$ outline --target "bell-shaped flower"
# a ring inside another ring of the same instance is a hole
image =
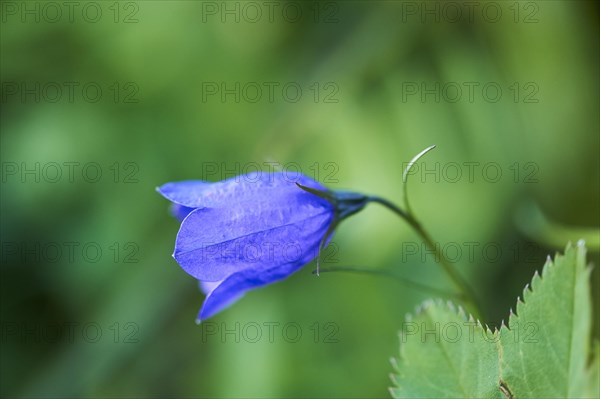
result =
[[[197,321],[211,317],[237,300],[249,290],[284,279],[315,258],[323,245],[329,240],[338,221],[342,218],[361,209],[366,203],[364,196],[350,193],[341,193],[340,200],[319,183],[299,173],[284,172],[270,173],[255,172],[214,183],[203,181],[185,181],[166,184],[156,189],[166,198],[173,202],[172,212],[182,223],[175,242],[174,258],[186,272],[201,281],[201,287],[207,295]]]

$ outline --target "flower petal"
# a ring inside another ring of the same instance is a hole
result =
[[[213,291],[222,284],[225,280],[214,282],[206,282],[200,281],[199,284],[201,290],[207,297],[210,296]],[[245,295],[245,291],[241,291],[237,293],[232,293],[227,299],[223,301],[219,307],[221,309],[227,307],[240,299]],[[197,319],[197,322],[200,322],[200,319]]]
[[[192,212],[196,208],[192,208],[177,204],[178,203],[172,203],[170,209],[171,213],[173,217],[174,217],[180,221],[183,221],[188,214]]]
[[[199,281],[199,286],[202,292],[206,295],[210,294],[215,288],[223,282],[223,280],[214,282]]]
[[[267,192],[276,197],[285,196],[296,192],[298,188],[295,183],[297,182],[308,187],[323,190],[325,189],[321,184],[297,172],[276,172],[272,173],[262,172],[254,172],[238,176],[222,181],[213,183],[204,181],[187,181],[167,183],[157,188],[159,193],[174,203],[191,208],[216,207],[224,207],[256,201],[264,198]]]
[[[263,270],[303,259],[311,251],[309,260],[317,256],[312,247],[319,244],[333,218],[333,207],[326,201],[296,188],[294,195],[288,195],[285,200],[271,202],[270,197],[246,207],[220,208],[203,208],[192,211],[183,221],[177,237],[173,256],[185,271],[201,281],[219,281],[234,273],[248,269]]]
[[[244,270],[233,274],[228,277],[209,293],[206,298],[199,313],[197,321],[198,323],[209,318],[228,307],[242,297],[247,291],[282,280],[286,278],[301,268],[304,264],[308,263],[311,259],[303,259],[297,262],[293,262],[266,270]]]
[[[156,191],[160,193],[162,196],[176,204],[191,208],[195,208],[202,207],[201,199],[206,189],[210,187],[213,183],[197,180],[187,180],[189,181],[174,182],[168,183],[156,188]]]

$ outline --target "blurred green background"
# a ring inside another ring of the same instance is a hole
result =
[[[168,203],[153,190],[165,182],[189,179],[219,180],[268,161],[299,170],[331,187],[378,194],[400,203],[402,164],[431,143],[439,147],[425,158],[409,184],[413,208],[439,244],[476,289],[491,325],[499,324],[547,255],[563,249],[568,240],[588,239],[591,261],[598,264],[599,188],[598,5],[593,1],[568,1],[447,3],[386,1],[300,2],[202,2],[198,1],[78,2],[71,11],[61,3],[3,1],[1,33],[1,242],[1,393],[3,397],[221,397],[225,398],[301,397],[388,398],[390,358],[398,353],[398,337],[404,316],[431,294],[389,279],[368,275],[335,273],[312,276],[313,263],[283,282],[251,292],[236,305],[200,326],[193,324],[203,298],[194,279],[181,270],[171,256],[179,224],[168,215]],[[358,265],[370,268],[385,268],[436,287],[450,287],[431,255],[406,251],[422,244],[406,224],[374,204],[340,226],[324,266]],[[592,275],[597,316],[598,269]],[[471,258],[467,243],[477,243]],[[258,324],[263,335],[253,343]]]

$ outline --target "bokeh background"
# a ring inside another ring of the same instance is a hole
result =
[[[398,332],[406,314],[432,294],[394,279],[364,274],[332,273],[313,276],[314,263],[285,281],[250,293],[233,307],[198,327],[194,322],[203,298],[194,279],[181,270],[171,256],[179,223],[169,216],[168,203],[153,190],[165,182],[188,179],[220,180],[259,165],[301,171],[335,189],[351,189],[402,201],[401,174],[407,160],[430,144],[437,144],[410,179],[410,197],[416,214],[481,297],[488,324],[499,324],[547,255],[562,250],[569,240],[587,239],[591,261],[598,264],[599,188],[598,5],[591,1],[553,1],[452,3],[385,1],[294,2],[202,2],[198,1],[78,2],[72,10],[59,3],[1,1],[1,244],[1,393],[3,397],[171,397],[175,398],[388,397],[390,358],[398,353]],[[323,267],[351,265],[385,270],[440,288],[452,287],[407,225],[384,209],[373,205],[341,225]],[[597,316],[598,269],[592,275]],[[262,335],[255,341],[257,324]]]

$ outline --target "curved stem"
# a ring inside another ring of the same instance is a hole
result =
[[[471,305],[475,317],[481,319],[483,315],[475,296],[474,292],[470,286],[460,275],[448,261],[442,253],[431,237],[414,216],[410,213],[406,212],[393,203],[383,198],[375,196],[369,196],[369,202],[379,203],[392,211],[404,219],[417,233],[424,241],[429,248],[435,253],[436,258],[440,260],[440,264],[454,285],[464,294],[465,302]]]
[[[427,153],[432,150],[437,146],[431,145],[413,157],[406,167],[403,173],[402,178],[404,188],[403,192],[403,196],[404,206],[408,214],[412,214],[412,212],[409,201],[408,196],[408,178],[410,174],[410,171],[416,162]]]

